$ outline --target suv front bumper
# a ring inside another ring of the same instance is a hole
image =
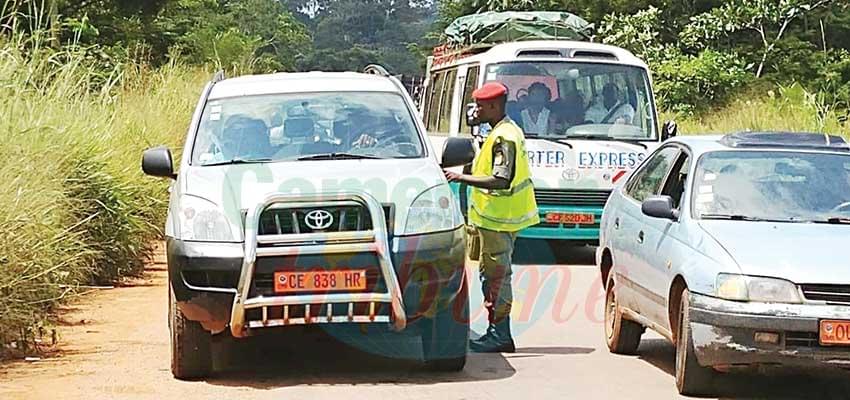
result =
[[[850,347],[832,347],[819,344],[819,326],[822,319],[850,320],[850,307],[821,304],[781,304],[753,303],[730,301],[692,293],[690,315],[692,333],[696,355],[701,366],[719,367],[772,364],[804,367],[823,365],[850,367]],[[755,339],[756,333],[770,333],[779,335],[777,343],[766,343]]]

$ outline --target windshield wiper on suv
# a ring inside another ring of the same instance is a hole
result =
[[[381,157],[340,152],[338,153],[331,153],[319,154],[304,156],[300,157],[296,159],[297,161],[318,160],[336,160],[369,159],[384,159]]]
[[[213,166],[230,165],[249,164],[253,164],[269,162],[274,161],[270,158],[263,158],[245,159],[237,157],[232,159],[223,161],[210,163],[202,164],[202,166]]]
[[[850,224],[850,218],[846,217],[831,217],[824,220],[817,220],[809,221],[813,223],[828,224]]]

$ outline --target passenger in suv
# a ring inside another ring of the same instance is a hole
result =
[[[427,365],[439,370],[461,370],[465,364],[469,327],[468,287],[465,272],[463,217],[414,111],[414,104],[399,82],[373,66],[368,74],[344,73],[299,73],[212,79],[201,96],[187,136],[179,173],[174,173],[170,151],[162,147],[146,151],[142,168],[150,175],[173,178],[166,228],[170,289],[170,319],[173,376],[181,379],[205,377],[211,370],[211,339],[216,335],[231,335],[237,339],[273,327],[320,324],[328,328],[367,324],[370,333],[399,332],[422,336],[422,355]],[[471,155],[453,160],[462,164],[471,161]]]

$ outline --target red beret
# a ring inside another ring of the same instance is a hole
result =
[[[501,97],[507,95],[508,89],[502,83],[496,82],[488,82],[481,87],[476,90],[472,93],[473,98],[477,100],[493,100]]]

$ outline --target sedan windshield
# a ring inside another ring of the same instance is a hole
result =
[[[241,97],[212,100],[206,106],[196,138],[192,156],[192,164],[213,165],[299,160],[400,158],[423,157],[423,145],[410,112],[402,97],[393,93],[371,92],[337,92],[333,93],[299,93]]]
[[[695,217],[705,219],[755,220],[798,222],[843,223],[850,217],[850,156],[831,153],[776,151],[722,151],[705,154],[698,163],[693,191],[693,205]]]
[[[592,139],[652,140],[655,136],[656,124],[649,83],[646,71],[638,67],[600,63],[554,62],[508,62],[488,66],[486,81],[500,81],[509,88],[507,111],[509,117],[522,127],[528,137],[537,137]]]

